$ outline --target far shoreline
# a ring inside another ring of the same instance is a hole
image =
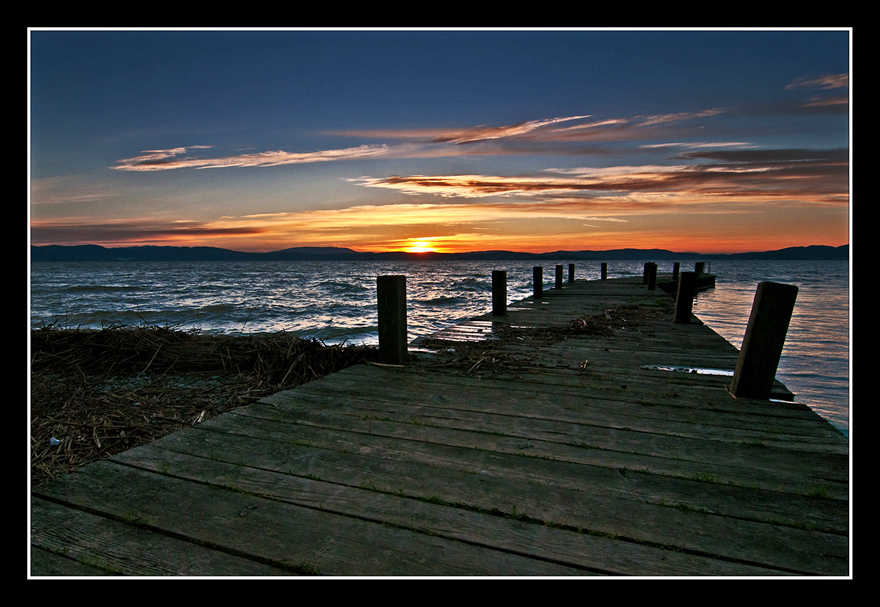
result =
[[[407,261],[411,260],[466,261],[520,261],[558,259],[581,260],[670,260],[697,259],[709,261],[728,260],[829,261],[850,260],[849,244],[836,247],[823,245],[792,247],[770,251],[722,254],[704,254],[693,252],[676,252],[664,249],[636,249],[630,248],[601,251],[559,251],[543,253],[534,253],[507,251],[476,251],[464,253],[412,252],[360,252],[332,247],[300,247],[262,253],[251,253],[213,247],[147,246],[110,248],[97,245],[30,245],[30,259],[31,263],[50,262],[151,262],[155,261],[174,262],[208,261],[212,262],[235,261]]]

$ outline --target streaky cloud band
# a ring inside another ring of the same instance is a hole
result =
[[[127,171],[159,171],[186,168],[204,169],[209,168],[248,167],[261,167],[355,159],[386,154],[388,149],[387,145],[363,145],[358,147],[314,152],[296,153],[281,151],[273,151],[213,158],[187,157],[178,157],[193,148],[175,148],[167,150],[158,150],[146,151],[140,155],[132,158],[120,160],[113,169]],[[205,148],[212,146],[193,146]]]

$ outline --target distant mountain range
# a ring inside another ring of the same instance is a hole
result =
[[[422,253],[388,252],[382,253],[360,252],[345,248],[327,247],[298,247],[263,253],[243,252],[211,247],[148,246],[109,248],[93,245],[63,246],[59,245],[31,246],[31,262],[70,261],[216,261],[356,261],[428,259],[445,260],[614,260],[680,260],[689,259],[710,260],[733,259],[758,260],[849,260],[849,244],[837,247],[821,246],[791,247],[773,251],[727,254],[702,254],[691,252],[674,252],[662,249],[618,249],[606,251],[559,251],[541,254],[505,251],[491,251],[460,253]]]

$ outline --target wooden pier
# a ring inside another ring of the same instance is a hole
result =
[[[734,398],[728,390],[740,351],[700,322],[672,323],[674,299],[661,288],[649,289],[640,278],[570,282],[508,306],[503,316],[488,313],[412,343],[407,365],[360,364],[99,462],[31,491],[31,576],[847,576],[851,573],[848,439],[776,382],[773,399]]]

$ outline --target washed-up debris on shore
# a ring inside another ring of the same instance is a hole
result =
[[[290,388],[375,357],[376,347],[356,345],[326,345],[318,340],[300,338],[286,332],[240,335],[203,334],[155,326],[116,326],[95,330],[48,327],[31,331],[31,477],[34,484],[55,478],[83,465],[148,442],[273,393]]]

